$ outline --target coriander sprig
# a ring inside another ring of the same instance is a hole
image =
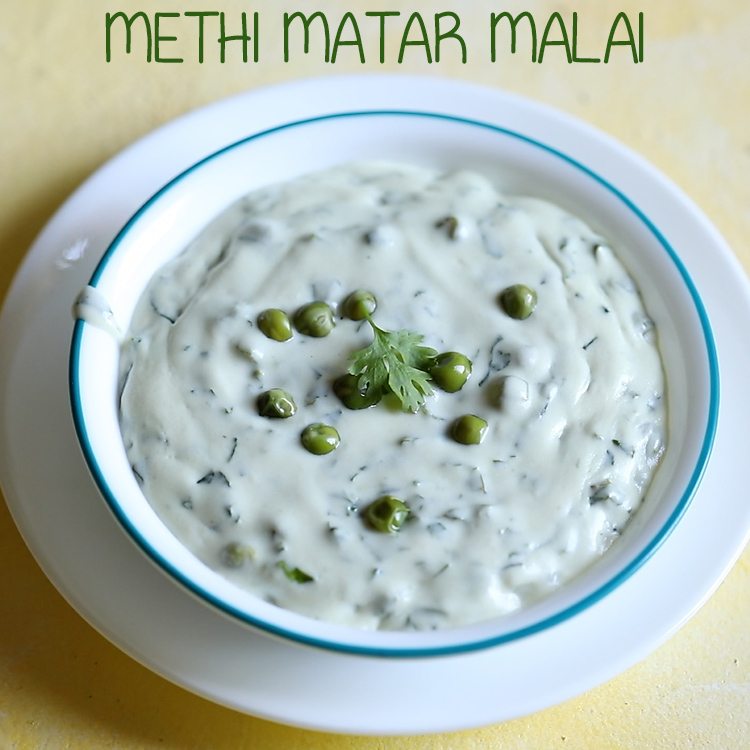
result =
[[[430,383],[431,377],[428,371],[438,353],[434,349],[421,345],[424,337],[420,334],[407,330],[387,331],[378,327],[369,315],[366,319],[372,328],[374,336],[370,345],[353,353],[350,358],[349,374],[359,377],[357,385],[361,392],[383,392],[389,389],[399,400],[404,411],[417,412],[425,402],[425,398],[433,393]]]

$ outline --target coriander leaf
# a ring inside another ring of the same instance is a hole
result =
[[[379,329],[375,328],[373,341],[369,346],[353,353],[350,358],[350,364],[348,371],[351,375],[359,376],[358,387],[363,392],[371,389],[379,393],[385,390],[389,376],[387,361],[391,355],[387,340],[379,333]]]
[[[406,330],[391,332],[381,329],[368,317],[374,335],[372,343],[367,347],[352,353],[350,362],[349,373],[359,377],[358,386],[362,391],[374,390],[380,392],[390,389],[400,401],[403,409],[407,411],[416,412],[425,403],[425,398],[433,393],[429,383],[431,377],[426,371],[437,353],[434,349],[420,345],[424,337],[417,333]]]
[[[435,350],[429,347],[421,346],[424,337],[420,334],[407,330],[399,330],[385,334],[389,337],[390,346],[398,351],[400,355],[403,359],[404,363],[420,370],[426,371],[431,365],[437,354]]]

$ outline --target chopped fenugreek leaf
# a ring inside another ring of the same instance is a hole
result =
[[[315,580],[314,577],[297,567],[292,567],[283,561],[279,561],[277,565],[284,573],[289,580],[301,584],[312,582]]]

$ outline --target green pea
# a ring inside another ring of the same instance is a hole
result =
[[[531,315],[535,308],[537,303],[537,295],[535,291],[529,287],[523,284],[515,284],[502,291],[499,298],[500,304],[506,314],[512,318],[522,320],[527,318]]]
[[[335,324],[333,313],[329,305],[321,301],[316,301],[307,304],[300,308],[294,315],[294,325],[297,330],[304,335],[315,337],[325,337],[331,332]]]
[[[400,530],[410,511],[409,507],[402,500],[390,495],[383,495],[365,508],[364,515],[369,526],[376,531],[383,533],[394,533]]]
[[[436,385],[444,391],[451,393],[459,391],[464,385],[472,373],[472,361],[462,353],[449,351],[438,355],[429,369],[429,374]]]
[[[257,323],[259,328],[264,335],[270,339],[282,342],[290,339],[293,335],[291,323],[287,314],[282,310],[274,308],[264,310],[260,313],[257,319]]]
[[[321,423],[313,423],[304,428],[301,434],[301,441],[305,449],[311,453],[317,455],[324,455],[329,453],[336,449],[340,442],[340,436],[338,432],[334,427]]]
[[[246,560],[252,558],[254,554],[252,548],[232,541],[223,547],[220,554],[221,561],[224,566],[230,568],[238,568],[243,566]]]
[[[362,289],[358,289],[347,296],[342,305],[342,311],[344,316],[355,321],[363,320],[373,314],[377,306],[377,302],[376,298],[372,292]]]
[[[451,436],[456,442],[467,445],[473,445],[480,444],[484,438],[488,425],[487,421],[475,415],[470,414],[461,416],[454,421],[451,426],[450,431]]]
[[[279,388],[274,388],[263,393],[258,397],[257,404],[259,415],[270,418],[287,418],[293,416],[296,412],[297,408],[293,398],[287,391]]]
[[[368,408],[374,406],[381,400],[382,394],[374,389],[361,390],[358,385],[359,377],[351,374],[347,374],[340,377],[334,381],[333,388],[334,392],[344,405],[349,409],[356,410]]]

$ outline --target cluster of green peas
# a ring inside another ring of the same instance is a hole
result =
[[[267,309],[261,312],[257,320],[258,327],[265,336],[273,340],[283,342],[292,339],[294,328],[301,334],[317,338],[326,337],[336,325],[333,311],[327,303],[322,301],[314,301],[302,306],[296,311],[291,319],[283,310],[276,308]],[[325,455],[336,449],[340,442],[340,436],[335,427],[322,423],[312,423],[304,428],[300,437],[303,448],[316,455]],[[260,395],[257,403],[259,415],[271,418],[288,418],[296,413],[297,407],[291,394],[281,388],[274,388]],[[353,320],[362,320],[374,312],[377,304],[374,294],[365,290],[356,290],[345,299],[341,308],[343,315]],[[351,408],[364,408],[361,406],[350,406],[343,397],[343,403]],[[341,388],[334,385],[335,392],[341,397]]]
[[[293,329],[304,335],[318,338],[327,336],[335,326],[334,312],[326,302],[315,301],[298,308],[291,320],[285,311],[270,307],[259,314],[257,321],[260,331],[268,338],[281,342],[287,341],[293,337]],[[460,391],[472,373],[472,361],[460,352],[449,351],[437,355],[428,370],[432,381],[443,391],[452,393]],[[408,516],[409,508],[402,500],[390,495],[384,495],[365,508],[365,518],[373,529],[387,533],[398,531]],[[347,408],[356,410],[372,407],[382,399],[382,393],[364,391],[359,388],[357,375],[347,374],[338,378],[333,385],[334,392]],[[335,450],[340,443],[340,435],[334,426],[317,422],[307,425],[301,432],[300,439],[304,448],[314,455],[325,455]],[[515,319],[526,319],[535,309],[537,298],[536,293],[526,285],[516,284],[505,289],[499,296],[499,302],[506,314]],[[260,394],[257,403],[259,415],[270,418],[289,418],[296,413],[297,407],[291,394],[281,388],[274,388]],[[487,421],[477,415],[467,414],[456,419],[451,425],[450,435],[457,442],[467,446],[482,443],[488,427]],[[341,307],[342,316],[360,322],[373,314],[377,306],[376,296],[370,291],[358,289],[346,297]]]

